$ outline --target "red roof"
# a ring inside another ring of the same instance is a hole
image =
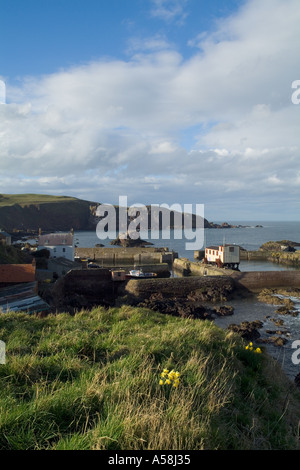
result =
[[[16,283],[31,282],[35,281],[35,266],[31,264],[2,264],[0,267],[0,283]]]

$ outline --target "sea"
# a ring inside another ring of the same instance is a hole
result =
[[[158,247],[165,247],[178,253],[178,257],[184,257],[194,261],[194,251],[203,249],[207,246],[228,243],[238,245],[247,250],[258,250],[264,242],[287,240],[300,243],[300,222],[256,221],[230,221],[230,225],[241,225],[241,228],[216,228],[204,229],[202,235],[194,236],[195,244],[192,250],[187,249],[187,243],[193,242],[193,231],[171,230],[167,232],[140,233],[140,238]],[[296,375],[300,373],[300,297],[292,298],[299,316],[280,315],[275,312],[279,305],[270,305],[260,302],[255,296],[248,299],[236,299],[229,302],[234,308],[234,316],[218,317],[213,321],[222,328],[226,328],[231,323],[239,324],[243,321],[250,321],[259,320],[263,322],[263,328],[259,330],[262,339],[270,337],[269,331],[281,330],[285,333],[282,337],[287,338],[287,343],[282,347],[278,347],[271,344],[258,345],[265,347],[268,352],[279,364],[289,378],[293,381]],[[108,233],[105,240],[97,238],[96,231],[75,231],[75,244],[79,247],[92,247],[100,243],[107,247],[111,247],[110,243],[116,234]],[[263,271],[296,270],[300,268],[264,261],[241,261],[240,266],[240,271]],[[283,327],[277,327],[271,319],[283,319]],[[299,345],[294,342],[299,340]]]
[[[185,257],[191,261],[194,261],[194,251],[203,249],[208,246],[213,245],[221,245],[224,243],[236,244],[247,250],[258,250],[263,243],[270,241],[275,241],[288,240],[300,243],[300,222],[273,222],[251,221],[231,221],[230,225],[243,226],[242,228],[216,228],[198,229],[195,236],[195,230],[179,230],[143,232],[139,234],[141,239],[150,242],[155,246],[160,247],[165,247],[178,253],[179,258]],[[75,244],[79,247],[92,247],[100,243],[107,247],[111,247],[110,242],[116,237],[116,233],[106,232],[107,239],[99,239],[96,235],[96,227],[94,231],[75,231]],[[240,264],[240,271],[255,271],[300,269],[293,267],[276,263],[257,261],[242,261]],[[190,250],[189,245],[194,245]],[[300,249],[300,246],[295,248]]]

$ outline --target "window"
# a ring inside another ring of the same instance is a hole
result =
[[[64,247],[62,251],[65,252],[66,252],[66,249]]]
[[[232,252],[230,253],[234,252],[234,247],[230,247],[229,250],[229,252]]]

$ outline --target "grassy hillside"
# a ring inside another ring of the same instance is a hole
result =
[[[9,231],[19,230],[24,231],[29,230],[38,232],[39,228],[45,231],[50,231],[69,230],[72,228],[79,230],[87,230],[91,228],[91,206],[96,203],[71,197],[63,196],[40,195],[32,194],[24,194],[14,195],[2,194],[0,197],[0,228]]]
[[[11,206],[17,204],[21,206],[21,207],[25,207],[30,205],[51,203],[55,202],[56,203],[60,203],[74,201],[76,200],[76,198],[64,196],[56,196],[40,194],[0,194],[0,207]]]
[[[246,349],[241,338],[218,328],[211,322],[179,318],[130,307],[107,310],[97,308],[90,312],[82,312],[73,317],[65,314],[43,318],[13,313],[0,316],[0,338],[6,342],[6,365],[0,365],[0,449],[80,449],[141,450],[260,449],[298,449],[297,433],[300,407],[299,394],[265,353],[258,354]],[[164,368],[180,372],[178,388],[164,384],[161,374]]]

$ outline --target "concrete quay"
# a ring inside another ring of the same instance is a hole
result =
[[[174,269],[184,273],[193,276],[213,277],[220,276],[230,277],[234,282],[237,288],[245,288],[251,292],[257,292],[265,288],[300,288],[300,270],[278,271],[259,271],[243,272],[206,265],[200,263],[192,262],[184,258],[174,260],[173,265]]]
[[[83,259],[90,259],[100,264],[112,266],[121,266],[122,264],[133,265],[149,265],[165,263],[172,264],[174,260],[179,256],[175,251],[169,251],[168,248],[163,248],[149,247],[143,248],[139,247],[135,248],[109,247],[95,247],[93,248],[76,248],[75,255]]]

